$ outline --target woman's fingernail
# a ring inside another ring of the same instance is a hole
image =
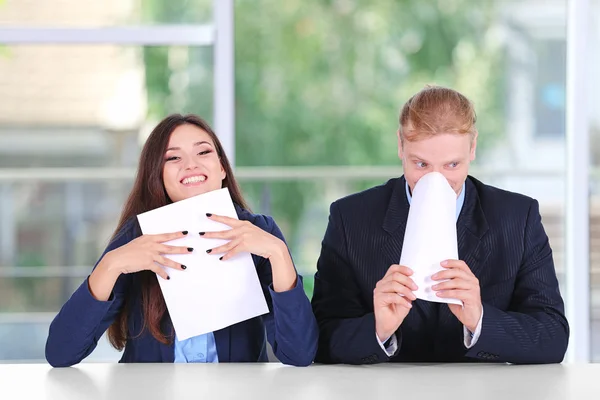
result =
[[[204,232],[199,232],[199,235],[202,236],[206,233]]]
[[[167,276],[167,280],[170,280],[170,276]]]
[[[223,256],[222,255],[219,259],[219,260],[223,260]]]
[[[190,247],[187,248],[188,252],[193,252],[194,249]]]
[[[211,217],[213,215],[210,213],[206,213],[207,218],[208,217]]]
[[[207,251],[206,249],[206,253],[211,253],[212,249],[208,249]]]
[[[183,236],[184,235],[187,235],[188,233],[188,231],[186,230],[184,231],[182,231]]]
[[[181,267],[184,271],[187,267],[185,265],[181,265]]]

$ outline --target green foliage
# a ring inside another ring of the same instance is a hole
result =
[[[480,149],[485,150],[493,138],[502,135],[501,106],[500,54],[489,41],[492,11],[489,0],[476,3],[459,0],[442,2],[398,0],[362,1],[312,1],[238,0],[236,4],[236,88],[237,164],[247,166],[310,165],[398,165],[395,134],[399,109],[408,98],[428,83],[450,86],[463,92],[475,102],[480,120]],[[287,233],[293,244],[299,220],[315,195],[314,191],[295,190],[300,183],[289,182],[288,188],[271,192],[272,212],[279,221],[284,220],[292,229]]]
[[[194,113],[212,121],[212,99],[213,95],[212,70],[212,48],[160,47],[145,47],[143,51],[146,73],[146,85],[148,96],[148,114],[150,119],[159,120],[171,113]],[[212,17],[212,0],[142,0],[141,19],[143,23],[182,23],[186,24],[197,23],[209,23]]]
[[[210,22],[212,17],[212,6],[213,0],[141,0],[141,22],[147,24],[157,23],[160,24],[183,24],[206,23]]]
[[[462,0],[433,1],[389,0],[368,1],[364,0],[236,0],[235,8],[236,165],[242,166],[383,165],[398,165],[395,134],[399,109],[406,100],[426,84],[436,84],[456,88],[474,101],[479,119],[479,157],[497,139],[503,136],[502,103],[503,99],[502,54],[495,40],[493,1],[487,0],[477,2]],[[244,183],[244,191],[252,199],[269,199],[270,209],[262,205],[255,211],[268,210],[283,227],[290,244],[294,250],[301,220],[310,207],[324,198],[318,186],[295,181],[279,184]],[[169,85],[168,56],[159,50],[148,50],[146,54],[151,115],[162,116],[168,111]],[[147,15],[166,14],[175,19],[202,7],[199,0],[179,0],[167,2],[155,0],[145,2]],[[188,87],[185,106],[208,117],[208,82],[202,86]],[[365,188],[363,184],[344,186],[349,191]],[[266,203],[256,200],[253,205]]]

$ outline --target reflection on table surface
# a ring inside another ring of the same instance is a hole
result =
[[[55,368],[42,364],[0,364],[0,386],[3,398],[54,399],[192,399],[207,398],[314,399],[318,398],[331,399],[411,398],[452,400],[487,399],[597,399],[600,364],[509,365],[505,364],[384,364],[365,366],[333,365],[314,365],[305,368],[285,366],[277,363],[253,364],[84,364],[69,368]]]

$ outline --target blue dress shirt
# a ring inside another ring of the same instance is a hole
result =
[[[174,363],[218,363],[218,356],[214,334],[211,332],[201,335],[200,335],[181,341],[180,341],[176,335],[174,346]]]

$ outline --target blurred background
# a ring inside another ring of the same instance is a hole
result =
[[[538,198],[565,300],[575,295],[567,277],[585,284],[583,309],[586,321],[578,321],[573,329],[585,328],[582,360],[600,362],[600,102],[598,1],[592,1],[586,79],[591,107],[583,113],[590,144],[581,169],[589,189],[589,227],[566,224],[566,175],[579,169],[567,162],[567,111],[576,104],[567,104],[567,2],[554,0],[377,0],[103,0],[0,0],[0,362],[44,362],[44,347],[50,321],[77,286],[87,277],[108,242],[132,183],[141,147],[153,126],[170,112],[196,113],[207,119],[222,137],[253,211],[272,215],[283,230],[309,295],[331,202],[343,196],[382,183],[403,173],[397,155],[395,131],[401,104],[426,84],[446,85],[462,92],[475,103],[480,134],[478,157],[471,174],[489,184]],[[564,248],[569,234],[589,244],[588,266],[570,263]],[[103,339],[87,361],[119,360],[120,355]]]

